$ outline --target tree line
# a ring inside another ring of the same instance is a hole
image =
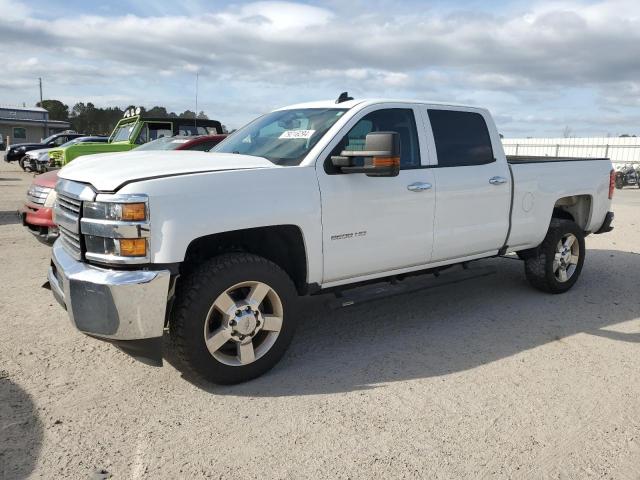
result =
[[[97,107],[91,102],[86,103],[78,102],[70,110],[69,106],[58,100],[43,100],[43,102],[38,102],[36,106],[46,109],[49,113],[49,120],[69,121],[72,129],[82,133],[107,135],[111,133],[116,124],[123,116],[125,111],[136,106],[130,105],[123,109],[119,107],[109,107],[103,108]],[[178,114],[174,112],[168,112],[166,108],[161,106],[155,106],[148,110],[141,106],[142,114],[152,117],[167,118],[196,118],[196,113],[188,110]],[[197,115],[197,119],[208,119],[207,115],[201,110]]]

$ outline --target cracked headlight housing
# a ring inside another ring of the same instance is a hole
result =
[[[44,205],[44,207],[51,208],[53,208],[57,197],[56,189],[52,189],[47,196]]]

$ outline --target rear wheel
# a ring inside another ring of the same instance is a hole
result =
[[[238,383],[257,377],[272,368],[283,355],[293,336],[296,320],[294,311],[297,293],[291,280],[281,268],[264,258],[249,254],[226,254],[212,259],[205,263],[182,282],[177,293],[170,326],[170,333],[184,366],[201,378],[215,383],[226,384]]]
[[[541,245],[535,250],[535,254],[525,260],[525,273],[528,280],[533,286],[543,291],[551,293],[563,293],[569,290],[576,282],[581,272],[585,256],[585,249],[584,234],[574,221],[553,218],[551,222],[547,235]]]
[[[624,183],[622,179],[618,177],[617,177],[615,181],[615,185],[616,189],[622,189],[624,185]]]

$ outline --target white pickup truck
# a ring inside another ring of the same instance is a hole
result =
[[[585,235],[610,231],[613,215],[610,209],[615,177],[609,159],[506,158],[499,135],[487,109],[414,101],[354,100],[343,95],[339,99],[284,107],[258,118],[218,145],[212,152],[135,152],[97,160],[87,157],[60,170],[54,216],[62,234],[54,245],[49,280],[54,296],[66,308],[74,325],[82,332],[113,343],[143,361],[162,365],[162,337],[166,328],[183,366],[204,379],[218,383],[239,383],[264,373],[280,359],[292,338],[299,314],[297,297],[379,280],[397,279],[421,271],[434,273],[450,265],[516,252],[524,262],[526,276],[533,286],[548,293],[569,291],[579,277],[585,257]]]

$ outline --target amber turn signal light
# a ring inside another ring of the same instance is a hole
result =
[[[126,203],[121,205],[121,216],[122,220],[129,221],[142,221],[146,219],[146,207],[145,203]]]
[[[145,238],[139,238],[135,239],[120,239],[120,256],[127,257],[146,256],[146,250],[147,246]]]
[[[400,167],[400,157],[396,156],[374,156],[372,163],[374,167]]]

